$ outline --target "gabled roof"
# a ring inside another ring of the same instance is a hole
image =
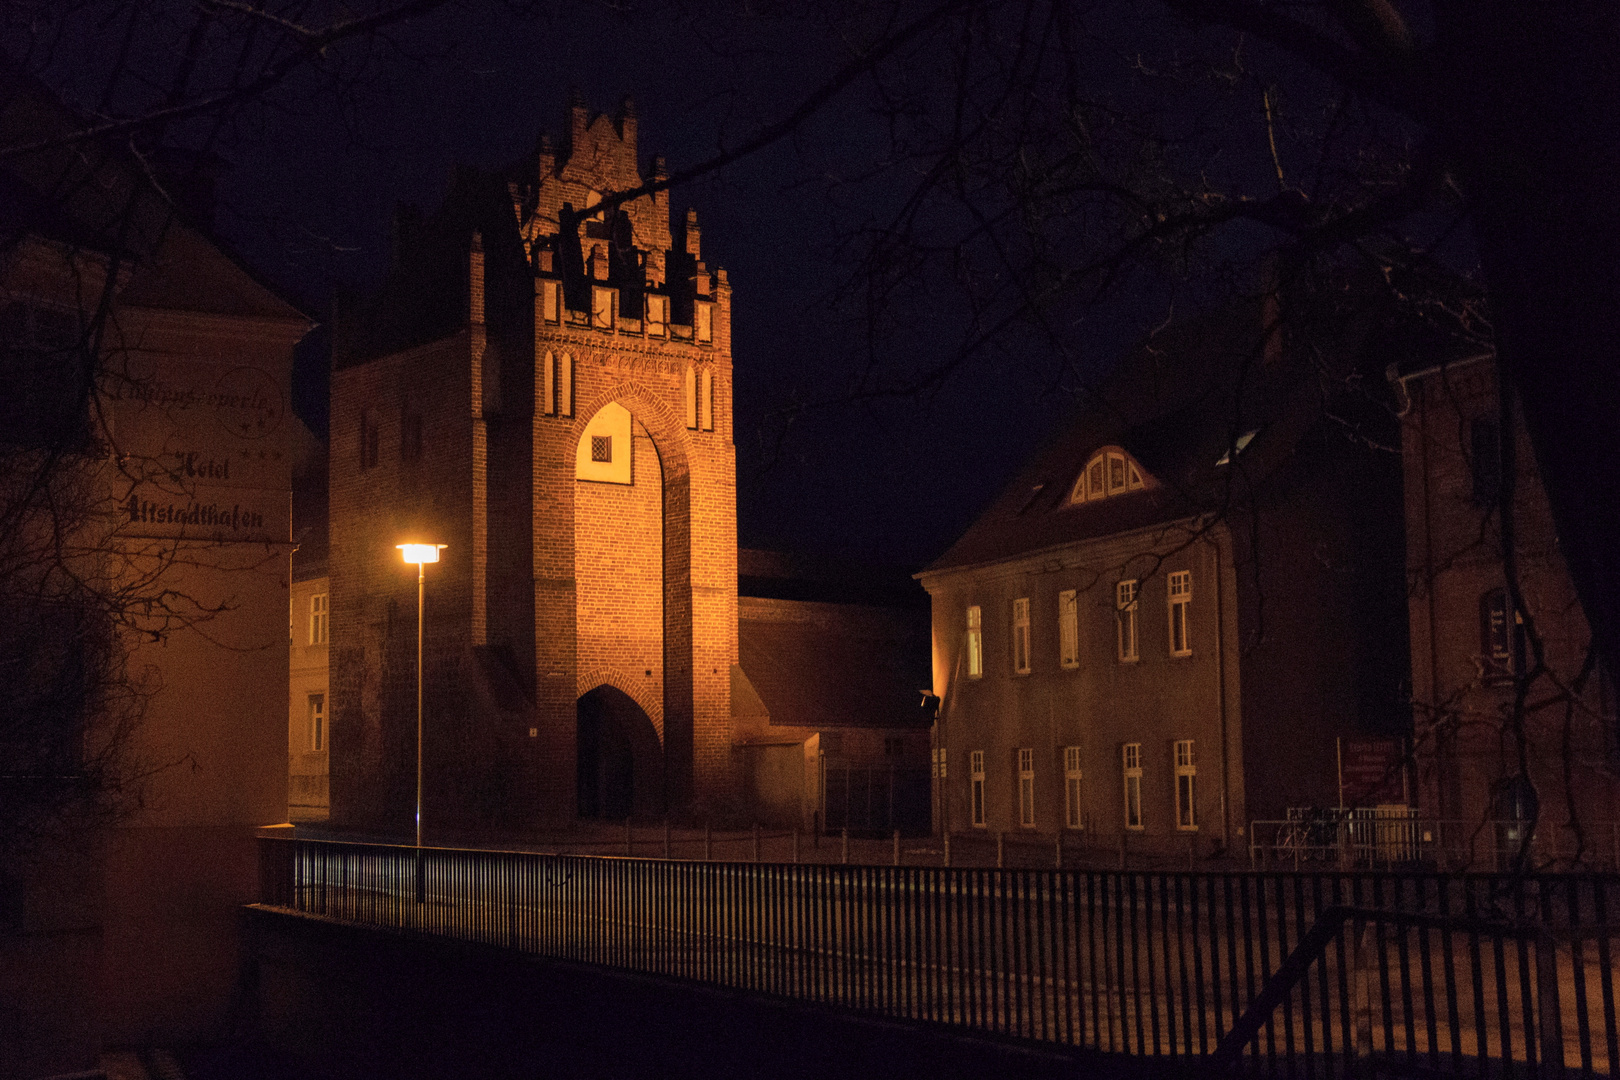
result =
[[[1075,542],[1107,537],[1216,511],[1242,500],[1294,451],[1303,435],[1317,425],[1335,388],[1322,378],[1320,351],[1309,364],[1289,350],[1266,348],[1262,300],[1236,302],[1214,313],[1172,325],[1126,356],[1060,433],[1039,451],[959,540],[921,575],[1012,559]],[[1074,482],[1097,450],[1115,445],[1136,460],[1149,482],[1144,489],[1071,505]],[[1335,343],[1345,372],[1355,370],[1367,330],[1363,324]],[[1250,432],[1256,433],[1244,449],[1230,456],[1235,443]],[[1350,404],[1366,413],[1369,399]]]

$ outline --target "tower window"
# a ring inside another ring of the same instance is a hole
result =
[[[593,462],[612,463],[612,436],[591,436],[591,458]]]

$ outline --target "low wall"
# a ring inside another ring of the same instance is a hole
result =
[[[585,965],[541,960],[488,947],[367,930],[257,907],[243,910],[248,976],[261,1037],[277,1049],[309,1064],[311,1076],[421,1078],[455,1076],[549,1078],[731,1076],[786,1080],[848,1076],[1007,1077],[1142,1076],[1149,1064],[957,1034],[921,1025],[885,1021],[672,980],[618,973]]]

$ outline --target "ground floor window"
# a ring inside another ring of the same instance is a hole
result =
[[[1196,800],[1195,795],[1196,765],[1193,740],[1177,740],[1174,745],[1176,796],[1176,820],[1178,830],[1197,830]]]
[[[1126,743],[1122,749],[1122,760],[1124,780],[1124,828],[1132,830],[1139,830],[1143,828],[1141,788],[1142,775],[1140,743]]]
[[[1080,748],[1076,746],[1063,747],[1064,777],[1065,826],[1070,829],[1083,829],[1083,819],[1081,807],[1081,789],[1082,773],[1080,763]]]
[[[1035,821],[1033,748],[1021,748],[1017,751],[1020,822],[1021,827],[1034,827]]]
[[[970,792],[972,825],[976,827],[986,827],[985,807],[985,795],[984,754],[982,750],[975,750],[970,752]]]

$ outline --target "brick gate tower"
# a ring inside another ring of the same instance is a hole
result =
[[[589,214],[602,198],[664,174],[660,158],[640,169],[635,113],[628,99],[612,117],[573,103],[562,142],[541,139],[532,158],[493,175],[458,169],[442,206],[426,220],[408,207],[397,213],[392,266],[382,289],[366,299],[341,298],[335,314],[331,414],[331,806],[334,825],[397,831],[409,823],[415,795],[415,576],[393,546],[411,540],[445,544],[444,561],[427,569],[423,815],[427,832],[558,824],[582,817],[677,816],[726,807],[735,792],[730,753],[732,676],[738,653],[730,292],[724,271],[706,266],[695,211],[672,236],[667,192]]]

